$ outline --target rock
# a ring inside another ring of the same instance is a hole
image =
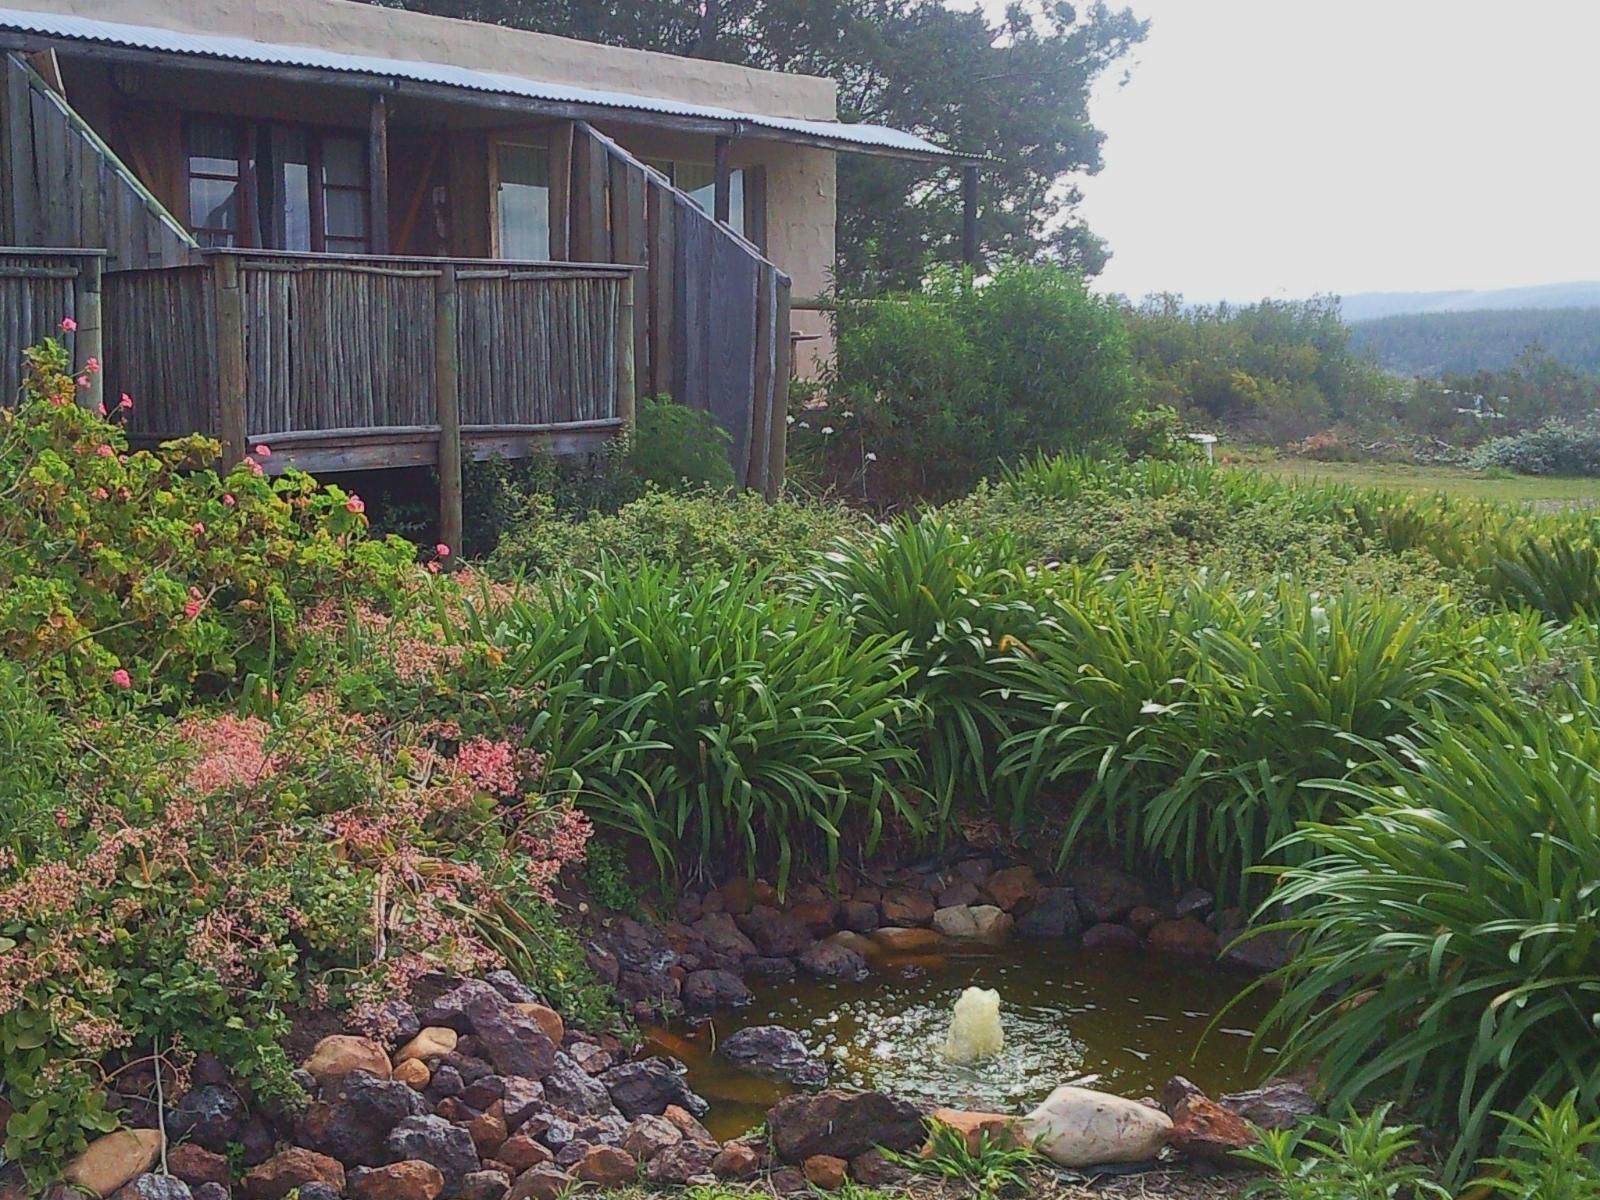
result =
[[[1173,1123],[1163,1112],[1125,1098],[1064,1084],[1022,1120],[1022,1131],[1029,1142],[1037,1140],[1040,1151],[1057,1164],[1075,1168],[1118,1163],[1140,1162],[1153,1159],[1168,1139]]]
[[[723,911],[734,916],[744,915],[750,912],[756,902],[754,881],[747,878],[737,878],[726,882],[718,890],[717,894],[721,899]]]
[[[498,969],[486,975],[485,980],[511,1004],[538,1004],[542,1003],[539,995],[530,988],[510,970]]]
[[[663,933],[631,918],[625,917],[614,923],[610,931],[610,945],[622,969],[649,976],[664,972],[676,964],[676,955]]]
[[[841,904],[839,914],[839,923],[842,928],[861,933],[867,933],[878,927],[881,921],[878,905],[851,899]]]
[[[814,1155],[807,1158],[802,1165],[802,1171],[808,1183],[817,1188],[826,1191],[837,1190],[843,1186],[847,1177],[848,1163],[844,1159],[828,1155]]]
[[[942,944],[942,937],[933,929],[890,927],[886,926],[876,930],[870,935],[873,941],[889,953],[916,953],[937,948]]]
[[[425,1161],[411,1159],[362,1171],[358,1178],[352,1178],[349,1194],[357,1200],[437,1200],[444,1188],[444,1177],[438,1168]]]
[[[591,1143],[579,1139],[575,1139],[557,1151],[554,1161],[555,1165],[570,1170],[575,1167],[593,1147]]]
[[[191,1191],[187,1184],[173,1175],[167,1174],[144,1173],[137,1176],[124,1185],[113,1194],[112,1200],[191,1200]]]
[[[446,1026],[460,1033],[472,1033],[472,1025],[466,1011],[468,1006],[475,1000],[504,1005],[508,1003],[492,985],[483,980],[467,980],[439,997],[418,1015],[423,1026]]]
[[[1190,1096],[1204,1096],[1203,1091],[1191,1081],[1181,1075],[1174,1075],[1164,1084],[1160,1099],[1161,1108],[1170,1118],[1174,1115],[1180,1102]]]
[[[289,1193],[309,1183],[320,1183],[342,1194],[345,1188],[345,1174],[343,1166],[335,1159],[302,1147],[291,1147],[275,1154],[245,1174],[241,1189],[246,1200],[280,1200]]]
[[[760,1157],[753,1148],[741,1142],[731,1141],[721,1147],[712,1160],[710,1166],[711,1172],[720,1180],[744,1181],[753,1178],[760,1170]]]
[[[1112,923],[1100,923],[1092,926],[1083,933],[1081,945],[1086,950],[1113,949],[1135,949],[1139,947],[1138,935],[1128,926]]]
[[[337,1096],[327,1105],[324,1119],[314,1137],[308,1139],[314,1147],[350,1165],[377,1166],[390,1161],[385,1142],[389,1133],[403,1120],[428,1113],[428,1102],[404,1082],[380,1079],[359,1070],[347,1077]]]
[[[753,995],[740,977],[727,970],[698,970],[689,974],[683,982],[682,997],[685,1008],[692,1012],[705,1012],[723,1008],[742,1008],[753,1002]]]
[[[167,1155],[167,1168],[172,1175],[193,1187],[209,1182],[227,1185],[231,1178],[231,1168],[226,1157],[193,1143],[183,1143],[169,1149]]]
[[[770,1025],[748,1027],[733,1034],[718,1045],[717,1054],[736,1066],[753,1073],[790,1082],[802,1087],[819,1088],[827,1084],[828,1070],[825,1062],[811,1054],[802,1038],[795,1032],[781,1026]]]
[[[212,1181],[194,1187],[191,1192],[192,1200],[231,1200],[231,1194],[227,1186]],[[338,1194],[323,1185],[309,1184],[303,1186],[300,1191],[301,1200],[338,1200]],[[323,1193],[320,1197],[317,1193],[319,1189]]]
[[[593,1145],[607,1145],[620,1146],[628,1129],[629,1123],[617,1113],[603,1117],[592,1118],[580,1124],[577,1133],[577,1139]]]
[[[480,1158],[493,1158],[509,1135],[500,1102],[496,1101],[490,1109],[470,1119],[465,1125]]]
[[[1210,961],[1217,956],[1217,935],[1197,918],[1191,916],[1158,923],[1147,935],[1146,948],[1152,952],[1195,961]]]
[[[769,906],[757,905],[747,913],[737,918],[737,925],[748,937],[764,957],[796,957],[813,941],[811,933],[802,922],[789,915]]]
[[[907,1169],[889,1161],[880,1151],[873,1149],[850,1158],[850,1176],[863,1187],[878,1188],[900,1185],[910,1179],[911,1172]]]
[[[601,945],[592,942],[584,944],[584,955],[586,964],[599,982],[608,987],[615,987],[619,979],[620,965],[615,955]]]
[[[1318,1113],[1320,1107],[1308,1090],[1300,1083],[1290,1079],[1271,1079],[1259,1088],[1221,1096],[1220,1103],[1252,1124],[1265,1129],[1278,1130],[1292,1129]]]
[[[814,977],[834,981],[859,982],[866,979],[870,973],[866,960],[862,955],[845,945],[831,939],[813,943],[799,956],[798,963],[801,968]]]
[[[168,1136],[176,1140],[192,1141],[219,1153],[225,1152],[229,1143],[237,1139],[244,1125],[246,1110],[244,1102],[233,1089],[220,1085],[208,1085],[192,1089],[180,1098],[166,1114],[165,1123]]]
[[[150,1170],[159,1157],[163,1141],[161,1131],[151,1129],[123,1129],[97,1138],[67,1163],[62,1172],[63,1181],[75,1187],[102,1196],[109,1196],[131,1180]]]
[[[1171,1146],[1189,1156],[1221,1165],[1238,1164],[1233,1152],[1255,1145],[1257,1138],[1249,1123],[1238,1115],[1202,1094],[1191,1094],[1180,1099],[1172,1116]]]
[[[919,888],[902,888],[893,888],[884,894],[880,907],[883,921],[886,925],[907,928],[925,927],[930,923],[936,910],[933,899],[924,891]]]
[[[662,1116],[678,1130],[684,1139],[698,1142],[713,1147],[717,1146],[717,1141],[697,1118],[678,1105],[669,1105]]]
[[[331,1035],[320,1040],[302,1066],[325,1089],[335,1087],[355,1070],[361,1070],[381,1079],[388,1079],[392,1072],[391,1062],[383,1046],[371,1039],[346,1035]]]
[[[577,1140],[577,1123],[558,1116],[542,1114],[531,1119],[526,1127],[530,1134],[541,1139],[546,1146],[553,1151],[558,1152]]]
[[[459,1042],[458,1031],[447,1026],[430,1026],[423,1028],[396,1053],[394,1061],[396,1065],[409,1061],[441,1058],[456,1050]]]
[[[551,1161],[553,1156],[549,1150],[530,1135],[521,1133],[510,1136],[500,1147],[495,1156],[497,1160],[505,1164],[518,1173]]]
[[[683,1140],[683,1133],[665,1117],[648,1114],[637,1119],[630,1124],[620,1145],[638,1161],[647,1162],[667,1148]]]
[[[936,896],[936,903],[939,908],[971,906],[979,902],[981,897],[980,889],[970,881],[958,878],[941,889]]]
[[[391,998],[380,1005],[375,1023],[375,1033],[391,1042],[405,1042],[416,1036],[421,1027],[415,1007],[398,998]]]
[[[663,1057],[658,1056],[623,1064],[613,1068],[600,1077],[617,1109],[630,1120],[646,1114],[661,1115],[669,1105],[677,1105],[698,1116],[708,1112],[708,1103],[689,1089],[673,1061]]]
[[[432,1072],[424,1062],[419,1059],[409,1059],[396,1065],[392,1073],[392,1080],[403,1083],[419,1092],[428,1088],[432,1078]]]
[[[985,1137],[991,1146],[1016,1147],[1024,1144],[1019,1118],[1013,1115],[985,1112],[938,1108],[929,1116],[931,1120],[961,1133],[969,1150],[974,1154],[978,1153]],[[931,1137],[922,1147],[922,1157],[929,1157],[934,1146]]]
[[[459,1070],[448,1061],[443,1061],[433,1070],[431,1079],[427,1089],[428,1094],[436,1100],[459,1094],[465,1089],[466,1084]]]
[[[1137,934],[1143,939],[1153,928],[1163,920],[1161,912],[1152,906],[1141,905],[1131,909],[1124,921]]]
[[[466,1012],[482,1052],[500,1074],[541,1078],[555,1066],[556,1045],[545,1031],[541,1021],[507,1002],[497,992],[493,1000],[480,996],[469,1001]]]
[[[1178,918],[1191,917],[1204,918],[1214,908],[1215,897],[1205,889],[1190,889],[1180,897],[1175,906],[1175,913]]]
[[[556,1107],[580,1115],[606,1115],[616,1110],[605,1084],[598,1078],[592,1077],[584,1071],[565,1053],[557,1052],[555,1069],[543,1077],[543,1086],[546,1100]]]
[[[794,960],[789,958],[757,956],[745,960],[743,967],[746,974],[751,977],[779,982],[786,982],[796,977],[797,969]]]
[[[660,1151],[645,1167],[645,1177],[653,1185],[686,1185],[691,1179],[711,1173],[711,1165],[719,1151],[714,1142],[709,1145],[686,1139]]]
[[[572,1186],[573,1180],[569,1174],[552,1163],[536,1166],[520,1174],[512,1184],[506,1200],[560,1200]]]
[[[560,1046],[565,1038],[566,1031],[563,1019],[555,1010],[541,1003],[532,1002],[513,1003],[513,1009],[523,1015],[532,1018],[555,1046]]]
[[[469,1132],[435,1115],[407,1117],[391,1130],[384,1143],[390,1160],[417,1159],[437,1167],[444,1179],[443,1196],[456,1196],[467,1173],[479,1169],[478,1155]]]
[[[583,1071],[592,1076],[599,1075],[614,1065],[615,1061],[612,1055],[602,1046],[586,1042],[573,1042],[565,1051]]]
[[[503,1200],[510,1186],[512,1177],[501,1171],[490,1168],[471,1172],[464,1177],[459,1193],[461,1200]]]
[[[813,1194],[811,1185],[799,1167],[784,1167],[772,1172],[767,1182],[773,1193],[778,1196],[785,1196],[805,1194]]]
[[[908,1102],[876,1092],[827,1091],[789,1096],[768,1111],[768,1130],[775,1150],[786,1162],[799,1163],[817,1153],[851,1158],[877,1146],[902,1153],[922,1143],[925,1131],[920,1111]]]
[[[826,899],[817,899],[792,905],[788,911],[790,916],[804,925],[813,937],[822,938],[834,932],[837,927],[840,907],[838,902]]]
[[[508,1130],[514,1132],[546,1101],[545,1089],[539,1081],[522,1077],[506,1077],[503,1082],[502,1099],[504,1114]]]
[[[1017,929],[1021,936],[1028,939],[1056,939],[1076,936],[1082,928],[1075,892],[1070,888],[1046,887],[1040,889],[1032,908],[1018,920]]]
[[[491,1063],[472,1052],[477,1049],[479,1044],[476,1038],[462,1040],[457,1050],[447,1055],[439,1063],[440,1068],[451,1067],[458,1073],[464,1087],[469,1087],[482,1078],[496,1073]]]
[[[1001,946],[1008,940],[1015,922],[1009,913],[994,905],[980,905],[969,907],[945,908],[937,911],[933,919],[933,928],[949,940]]]
[[[1226,966],[1256,974],[1264,974],[1279,970],[1288,964],[1292,956],[1293,946],[1292,932],[1284,930],[1274,930],[1252,935],[1248,930],[1228,941],[1220,956],[1220,961]]]
[[[633,1156],[621,1148],[603,1145],[591,1148],[576,1165],[575,1174],[578,1179],[605,1188],[618,1188],[634,1182],[638,1177],[639,1164]]]
[[[1008,913],[1016,914],[1027,909],[1035,900],[1040,890],[1040,884],[1032,868],[1025,865],[1019,865],[993,873],[983,886],[983,890],[996,906]]]
[[[1079,908],[1085,922],[1091,925],[1121,921],[1133,908],[1148,903],[1147,890],[1142,882],[1118,869],[1103,865],[1089,865],[1073,869],[1067,879],[1074,889]]]
[[[272,1126],[257,1114],[246,1120],[240,1132],[238,1140],[243,1164],[247,1166],[257,1165],[266,1160],[275,1151],[277,1144],[277,1136]]]

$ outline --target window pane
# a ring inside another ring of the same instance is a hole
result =
[[[237,128],[227,122],[206,120],[190,120],[187,130],[189,169],[191,173],[222,175],[237,179],[239,172]]]
[[[189,181],[189,193],[191,225],[194,229],[225,233],[228,240],[207,243],[213,245],[234,245],[233,236],[239,228],[238,185],[236,181],[194,177]]]
[[[543,148],[508,145],[497,146],[499,181],[496,197],[500,256],[508,259],[545,260],[550,254],[549,174],[548,153]]]
[[[676,185],[682,190],[706,213],[714,215],[715,195],[715,168],[698,164],[677,163],[676,168]],[[744,170],[740,168],[730,171],[730,199],[729,226],[743,237],[744,231]]]
[[[322,147],[324,182],[329,186],[365,188],[367,184],[366,167],[366,149],[362,139],[346,137],[330,137],[323,140]]]
[[[325,211],[326,233],[330,242],[336,238],[366,239],[367,233],[367,194],[362,191],[329,188],[325,194]]]
[[[275,145],[283,159],[277,166],[278,203],[282,212],[283,250],[308,251],[313,248],[311,233],[311,187],[307,138],[304,130],[288,129],[275,139]]]

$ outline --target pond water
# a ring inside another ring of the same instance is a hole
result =
[[[686,1061],[689,1084],[712,1104],[707,1123],[720,1138],[734,1137],[764,1120],[766,1109],[794,1089],[735,1069],[714,1055],[715,1042],[749,1026],[775,1024],[793,1029],[830,1062],[832,1085],[870,1088],[956,1107],[1016,1112],[1031,1107],[1061,1083],[1096,1076],[1093,1086],[1128,1096],[1156,1095],[1171,1074],[1183,1074],[1211,1094],[1250,1087],[1271,1071],[1271,1049],[1263,1046],[1248,1063],[1252,1030],[1271,1002],[1264,991],[1244,997],[1206,1034],[1213,1019],[1249,982],[1213,968],[1189,967],[1135,951],[1056,949],[1034,943],[1000,949],[883,960],[861,984],[830,984],[803,979],[781,984],[753,984],[755,1004],[703,1023],[647,1032],[656,1049]],[[968,985],[998,990],[1006,1045],[998,1057],[966,1068],[946,1062],[941,1054],[954,1001]]]

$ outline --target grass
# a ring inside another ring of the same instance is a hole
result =
[[[1499,476],[1452,466],[1423,466],[1402,464],[1321,462],[1305,459],[1281,458],[1247,466],[1284,479],[1313,480],[1363,487],[1382,487],[1418,494],[1440,492],[1457,497],[1533,505],[1539,507],[1586,507],[1600,505],[1600,479],[1544,476]]]

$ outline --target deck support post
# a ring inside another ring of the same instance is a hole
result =
[[[385,255],[389,253],[389,209],[388,188],[389,182],[387,104],[383,93],[372,93],[369,114],[368,164],[369,194],[369,240],[372,254]]]
[[[216,351],[218,399],[215,432],[222,444],[222,472],[226,472],[241,461],[247,453],[246,350],[239,262],[233,255],[221,254],[213,259],[217,345]]]
[[[717,223],[725,226],[730,223],[731,213],[731,138],[720,136],[715,139],[714,158],[714,218]]]
[[[637,396],[635,342],[635,276],[631,273],[620,280],[616,335],[617,390],[616,413],[630,436],[635,425]]]
[[[102,288],[103,259],[97,254],[81,260],[74,283],[74,310],[77,326],[75,338],[76,367],[79,377],[88,379],[88,388],[79,390],[79,403],[92,410],[99,410],[104,402],[104,369],[91,371],[88,366],[91,360],[103,365]]]
[[[456,266],[452,263],[443,263],[436,281],[434,386],[439,437],[437,459],[440,502],[439,530],[441,542],[450,547],[452,554],[460,555],[463,529],[462,470],[462,448],[460,422],[460,358],[458,333],[459,317]]]
[[[962,168],[963,220],[962,233],[962,264],[967,267],[976,267],[978,263],[979,240],[978,235],[978,204],[979,178],[978,163],[965,163]]]
[[[773,371],[771,413],[768,428],[769,441],[766,486],[766,498],[775,500],[781,496],[785,481],[788,401],[790,380],[793,370],[793,341],[791,333],[791,282],[786,276],[778,275],[773,328],[774,367]]]

